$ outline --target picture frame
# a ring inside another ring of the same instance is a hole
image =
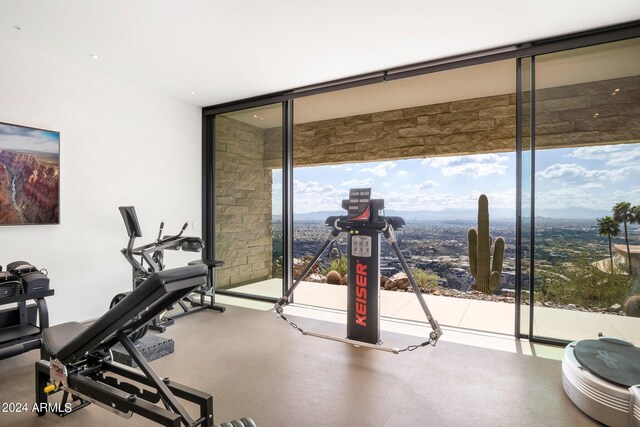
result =
[[[60,132],[2,122],[0,122],[0,225],[60,224]]]

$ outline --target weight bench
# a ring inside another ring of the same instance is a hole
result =
[[[36,363],[36,401],[39,417],[50,411],[63,417],[92,403],[125,418],[130,418],[134,413],[165,426],[213,426],[213,396],[158,376],[133,344],[129,335],[148,323],[165,310],[206,282],[207,269],[206,265],[194,265],[154,273],[121,301],[89,326],[76,322],[65,323],[45,329],[42,336],[43,350],[51,360],[41,360]],[[113,362],[109,349],[117,343],[121,344],[141,369],[137,370]],[[199,417],[193,420],[177,398],[191,402],[199,407]],[[256,427],[251,419],[243,418],[222,425]],[[49,403],[48,396],[63,390],[62,402]]]

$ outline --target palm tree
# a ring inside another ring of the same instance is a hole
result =
[[[627,262],[629,273],[631,275],[631,263],[629,243],[628,239],[627,222],[632,218],[631,209],[631,204],[628,202],[620,202],[615,204],[612,210],[613,212],[613,219],[618,223],[623,223],[624,227],[624,234],[627,252]]]
[[[616,236],[619,234],[620,230],[619,224],[610,216],[606,216],[598,219],[599,235],[608,237],[609,248],[611,267],[611,273],[614,273],[613,261],[612,248],[612,236]]]

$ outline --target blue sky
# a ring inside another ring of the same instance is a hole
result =
[[[514,153],[494,153],[488,154],[444,157],[294,168],[294,213],[339,210],[341,200],[347,197],[350,187],[372,187],[375,197],[384,198],[387,208],[398,210],[440,210],[446,208],[476,209],[479,194],[486,193],[493,208],[515,208],[516,158]],[[624,200],[640,205],[640,144],[617,145],[541,150],[536,153],[536,206],[552,209],[575,207],[609,210],[616,202]],[[280,214],[281,171],[274,171],[273,180],[274,214]]]
[[[615,203],[622,201],[628,201],[635,205],[640,204],[640,144],[615,145],[584,147],[573,149],[568,148],[542,151],[536,158],[536,206],[543,206],[549,208],[558,208],[573,206],[610,210]]]
[[[59,153],[59,134],[54,132],[4,124],[0,123],[0,149],[10,149],[36,151],[50,153]]]

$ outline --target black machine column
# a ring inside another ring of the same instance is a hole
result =
[[[380,235],[377,229],[351,229],[348,235],[348,280],[347,303],[347,338],[373,344],[380,344],[379,310],[380,304],[379,296],[380,270],[379,260],[380,256]]]
[[[378,212],[384,205],[383,200],[371,200],[371,188],[366,188],[350,189],[349,199],[342,202],[343,207],[348,213],[345,221],[341,225],[348,233],[348,250],[347,333],[347,338],[372,344],[380,344],[379,309],[380,305],[379,294],[380,267],[380,226],[375,224],[378,219]]]

